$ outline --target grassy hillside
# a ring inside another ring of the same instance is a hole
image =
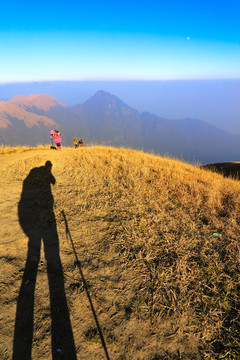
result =
[[[60,253],[64,275],[65,288],[78,359],[106,359],[84,287],[76,265],[71,243],[66,237],[66,230],[62,210],[66,215],[69,228],[93,304],[103,333],[110,358],[118,360],[197,359],[240,359],[239,244],[240,240],[240,183],[217,174],[178,161],[130,150],[105,147],[92,147],[79,149],[64,149],[60,152],[47,150],[33,153],[27,159],[14,158],[15,154],[0,155],[12,157],[11,163],[4,169],[2,178],[19,188],[19,201],[22,183],[31,169],[44,165],[47,160],[51,161],[56,184],[51,187],[55,203],[54,207],[60,244]],[[9,359],[14,327],[16,304],[26,259],[28,239],[16,221],[14,226],[19,227],[17,241],[10,240],[10,234],[3,236],[2,244],[8,239],[8,247],[0,260],[5,277],[1,287],[2,294],[1,307],[9,314],[3,328],[2,359]],[[35,292],[33,358],[51,359],[50,335],[51,317],[45,262],[43,249]],[[44,218],[42,222],[50,223],[52,219]],[[222,234],[216,238],[213,233]]]
[[[16,147],[0,145],[0,155],[4,155],[14,153],[19,153],[31,151],[42,150],[49,150],[49,145],[39,145],[36,147],[30,147],[26,145],[27,146],[14,146]]]

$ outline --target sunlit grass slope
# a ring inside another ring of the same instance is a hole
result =
[[[63,209],[69,221],[69,227],[85,273],[106,337],[110,353],[125,354],[121,359],[240,359],[240,320],[239,316],[240,304],[239,260],[240,218],[240,183],[182,162],[152,155],[137,151],[98,146],[80,149],[65,149],[60,153],[49,151],[48,159],[54,164],[52,170],[57,182],[53,189],[56,215],[60,234],[64,239],[64,222],[61,215]],[[74,306],[78,294],[69,288],[69,302],[73,316],[80,316]],[[66,273],[72,277],[75,270],[70,264],[66,243],[65,261]],[[30,163],[19,169],[18,177],[23,179],[34,165]],[[36,158],[35,167],[45,163],[40,158]],[[216,238],[213,233],[222,234]]]
[[[91,222],[96,228],[96,235],[102,228],[101,224],[105,224],[104,233],[92,255],[102,261],[113,261],[117,257],[120,261],[121,265],[134,275],[132,286],[132,298],[122,306],[127,306],[129,312],[141,318],[148,317],[160,327],[160,319],[172,317],[181,323],[181,317],[187,318],[195,328],[196,334],[203,349],[207,350],[232,352],[237,351],[240,357],[239,326],[239,286],[240,192],[240,184],[209,172],[204,171],[178,161],[157,157],[134,151],[97,147],[78,152],[69,152],[65,157],[63,167],[66,179],[65,185],[57,197],[62,199],[60,208],[64,208],[70,219],[81,218],[79,232],[84,218],[91,229]],[[216,232],[222,234],[222,238],[216,238],[212,235]]]
[[[0,154],[7,154],[23,152],[29,151],[40,150],[45,150],[49,149],[49,146],[47,145],[39,145],[36,147],[30,147],[26,145],[27,146],[6,146],[0,145]]]

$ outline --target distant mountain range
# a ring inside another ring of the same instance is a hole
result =
[[[99,91],[83,104],[68,106],[61,103],[51,96],[43,94],[26,96],[16,96],[10,100],[0,102],[0,143],[4,145],[35,145],[40,143],[44,144],[50,141],[49,131],[53,128],[61,131],[63,145],[72,146],[73,137],[82,138],[86,144],[94,143],[117,146],[122,146],[149,151],[160,154],[166,154],[189,161],[199,161],[203,163],[208,163],[230,161],[238,161],[240,157],[240,136],[230,134],[200,120],[194,119],[170,120],[164,119],[147,112],[141,113],[131,108],[117,97],[104,91]]]

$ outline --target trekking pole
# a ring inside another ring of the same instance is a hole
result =
[[[83,283],[91,308],[96,324],[101,341],[103,347],[106,355],[107,360],[110,360],[107,349],[103,334],[99,323],[97,317],[91,298],[90,294],[88,290],[87,284],[84,277],[81,267],[81,264],[78,258],[75,248],[69,229],[68,224],[64,211],[63,210],[61,211],[65,222],[66,232],[66,237],[69,238],[72,245],[73,250],[76,260],[76,264],[78,267]]]

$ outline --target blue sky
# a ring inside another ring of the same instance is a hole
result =
[[[132,0],[115,2],[106,0],[98,1],[45,1],[22,1],[0,0],[0,83],[28,81],[59,80],[166,80],[189,79],[240,79],[240,28],[239,24],[240,0],[204,0],[194,1],[160,0],[138,1]]]

